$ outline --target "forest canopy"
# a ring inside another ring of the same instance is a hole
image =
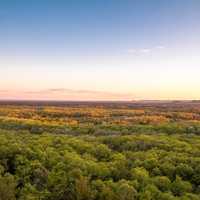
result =
[[[109,104],[52,105],[0,105],[0,200],[82,200],[183,200],[200,200],[200,193],[200,107],[199,103],[187,104],[180,103],[174,104],[132,104]]]

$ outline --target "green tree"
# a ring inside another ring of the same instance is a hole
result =
[[[186,164],[182,164],[182,163],[176,167],[176,174],[181,177],[185,180],[187,180],[191,179],[192,175],[193,177],[193,172],[194,172],[192,167],[191,167]]]
[[[175,180],[171,185],[171,189],[174,195],[176,196],[180,196],[188,192],[191,192],[192,191],[192,187],[191,183],[187,181],[184,181],[180,178],[182,177],[177,176]]]
[[[14,200],[16,199],[15,194],[16,196],[16,189],[15,191],[16,185],[16,183],[13,176],[8,174],[7,173],[4,177],[0,177],[0,200]]]
[[[153,180],[154,183],[159,189],[160,190],[163,192],[167,191],[171,188],[170,187],[171,182],[168,177],[164,176],[157,176],[159,177],[155,177]]]
[[[123,181],[120,181],[117,185],[117,193],[116,191],[117,199],[120,200],[135,200],[137,196],[137,192],[134,187],[129,184],[128,183],[128,182],[121,180]]]
[[[82,176],[78,179],[76,179],[75,183],[75,187],[76,199],[79,200],[92,200],[93,198],[93,196],[89,181],[90,180],[86,177]]]

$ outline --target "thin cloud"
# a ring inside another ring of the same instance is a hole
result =
[[[152,51],[152,49],[144,48],[146,49],[140,49],[139,52],[142,53],[148,53]]]
[[[21,91],[21,95],[25,95],[24,96],[33,98],[34,97],[39,98],[43,98],[66,99],[84,99],[82,100],[89,99],[108,99],[125,100],[129,99],[129,100],[133,99],[133,94],[129,93],[118,93],[105,91],[87,90],[79,90],[64,88],[52,88],[48,89],[35,91]]]
[[[109,95],[113,96],[120,97],[131,95],[128,93],[117,93],[105,91],[88,90],[75,90],[71,89],[59,88],[54,88],[52,89],[45,90],[42,92],[53,93],[58,93],[73,94],[79,94],[94,95],[101,95],[106,96],[104,95],[111,96]]]
[[[156,46],[155,49],[164,49],[166,47],[161,45],[160,46]]]
[[[160,45],[158,46],[157,46],[150,48],[135,49],[129,49],[126,51],[130,54],[145,54],[157,51],[157,50],[161,50],[165,48],[165,46]]]
[[[45,91],[54,92],[59,92],[66,91],[66,89],[62,88],[52,88],[54,89],[49,89]]]

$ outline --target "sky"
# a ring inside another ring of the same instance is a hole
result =
[[[55,100],[126,100],[155,99],[159,100],[200,99],[200,0],[194,0],[67,0],[0,0],[0,99]]]

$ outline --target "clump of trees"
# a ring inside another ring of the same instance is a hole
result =
[[[188,134],[174,134],[169,136],[168,134],[142,134],[119,136],[101,136],[97,137],[89,136],[77,136],[55,135],[46,133],[41,135],[33,134],[26,132],[0,130],[0,200],[14,200],[16,199],[23,200],[35,199],[42,200],[127,200],[196,200],[200,199],[200,137],[196,136],[188,137]]]

